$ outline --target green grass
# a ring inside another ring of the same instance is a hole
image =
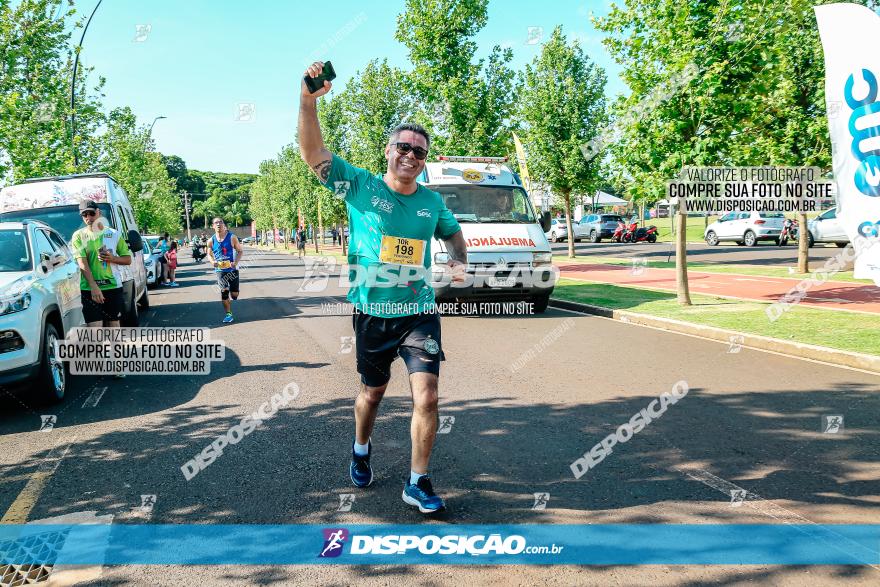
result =
[[[560,279],[553,292],[555,298],[672,319],[774,338],[875,355],[880,354],[880,316],[797,306],[792,307],[775,322],[771,322],[764,310],[771,304],[719,298],[700,294],[691,294],[693,305],[689,307],[679,305],[675,294],[614,285],[586,283],[568,279]]]
[[[804,274],[790,273],[786,267],[765,266],[757,265],[728,265],[721,263],[702,263],[688,262],[688,270],[712,273],[739,274],[744,275],[801,279],[807,275]],[[554,255],[553,259],[557,264],[576,263],[623,265],[630,266],[633,259],[595,256],[580,256],[574,259],[570,259],[565,255]],[[829,277],[828,281],[848,282],[866,284],[866,280],[857,280],[852,277],[852,271],[841,271]],[[675,261],[661,261],[647,260],[647,267],[675,269]],[[810,264],[812,271],[818,271],[823,265],[825,261],[812,260]]]
[[[658,229],[658,242],[672,242],[676,239],[672,229],[674,218],[656,218],[644,221],[646,225],[655,225]],[[706,225],[703,217],[689,217],[686,229],[686,238],[687,242],[704,242],[704,233]],[[717,217],[709,216],[709,224],[715,221]]]

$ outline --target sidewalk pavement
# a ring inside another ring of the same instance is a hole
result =
[[[691,293],[695,293],[770,303],[778,301],[801,282],[804,278],[782,278],[747,275],[711,273],[688,270],[688,280]],[[561,262],[557,264],[562,278],[675,292],[677,290],[675,269],[599,264],[573,264]],[[810,307],[871,313],[880,313],[880,288],[870,283],[863,284],[829,281],[822,284],[813,284],[808,287],[806,296],[800,303]]]

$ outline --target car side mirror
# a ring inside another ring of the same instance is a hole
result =
[[[127,239],[130,251],[133,253],[137,253],[143,251],[143,241],[140,234],[135,230],[133,229],[128,232],[128,239]]]
[[[540,225],[544,232],[549,231],[551,226],[551,219],[550,212],[542,212],[540,220]]]

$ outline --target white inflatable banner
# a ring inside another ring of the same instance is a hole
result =
[[[880,100],[880,17],[868,8],[854,4],[842,3],[816,6],[815,10],[825,58],[826,80],[826,101],[833,156],[833,167],[838,199],[837,218],[846,234],[855,247],[854,278],[870,279],[880,286],[880,246],[875,246],[880,236]]]

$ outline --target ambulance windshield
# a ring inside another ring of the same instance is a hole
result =
[[[533,223],[537,222],[526,193],[522,188],[515,186],[463,185],[445,185],[443,186],[431,186],[431,189],[441,194],[447,206],[459,222],[498,223]]]

